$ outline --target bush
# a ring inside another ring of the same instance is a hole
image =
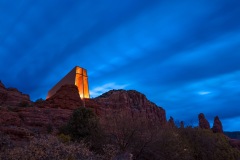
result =
[[[160,129],[159,129],[157,133],[153,135],[152,140],[145,148],[141,155],[139,155],[138,159],[149,159],[153,160],[157,159],[166,160],[193,160],[192,151],[190,146],[189,145],[188,141],[187,141],[181,137],[181,134],[180,134],[178,129],[167,126],[167,127]]]
[[[30,140],[29,144],[24,146],[25,147],[20,147],[10,148],[0,153],[0,159],[14,160],[18,159],[19,160],[33,159],[40,160],[47,160],[52,159],[65,160],[69,159],[74,160],[92,160],[99,159],[96,155],[87,148],[85,144],[81,142],[77,143],[70,143],[66,144],[59,141],[56,137],[52,136],[48,135],[50,136],[43,136],[39,138],[34,138]]]
[[[102,131],[100,128],[99,122],[98,119],[92,110],[82,107],[80,107],[74,111],[67,125],[60,128],[60,133],[62,133],[66,135],[70,135],[71,139],[74,141],[80,141],[84,140],[86,142],[91,144],[93,150],[101,150],[103,142],[102,143],[102,138],[103,136]]]

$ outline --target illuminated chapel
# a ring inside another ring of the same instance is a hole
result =
[[[87,98],[91,97],[89,95],[88,78],[87,74],[87,70],[78,66],[76,66],[64,77],[51,89],[49,91],[47,97],[47,99],[54,95],[60,88],[62,85],[69,84],[73,84],[77,86],[79,93],[79,95],[81,99]]]

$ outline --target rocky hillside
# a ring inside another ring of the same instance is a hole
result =
[[[4,84],[0,81],[0,106],[20,106],[30,104],[30,100],[29,95],[21,93],[21,92],[14,88],[5,88]]]
[[[66,85],[61,87],[55,95],[45,101],[35,102],[36,103],[30,102],[29,96],[22,93],[15,89],[6,89],[1,82],[0,95],[1,93],[0,100],[1,104],[0,111],[0,131],[9,134],[14,139],[19,139],[26,138],[32,135],[36,135],[42,133],[56,133],[59,127],[67,122],[74,109],[84,105],[95,110],[96,113],[102,120],[108,115],[115,113],[125,114],[122,116],[129,116],[133,118],[141,117],[150,122],[161,125],[166,124],[166,117],[164,109],[155,105],[155,104],[151,102],[142,94],[136,91],[114,90],[108,92],[94,99],[88,99],[83,102],[79,97],[77,87],[73,85]],[[21,102],[27,102],[27,106],[21,107]]]

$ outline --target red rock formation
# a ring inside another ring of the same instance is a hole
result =
[[[147,100],[146,96],[136,91],[132,90],[127,91],[123,90],[112,90],[92,100],[90,99],[86,101],[86,107],[90,107],[95,109],[97,114],[101,117],[114,113],[114,112],[119,113],[124,113],[126,117],[127,116],[136,117],[148,120],[149,122],[156,123],[162,125],[166,124],[166,119],[165,110],[153,103],[148,100]]]
[[[214,119],[214,122],[212,130],[214,133],[223,133],[222,123],[221,122],[218,116],[217,115]]]
[[[210,129],[210,125],[206,118],[205,117],[203,113],[201,113],[198,115],[199,123],[199,127],[203,129]]]
[[[50,132],[56,133],[59,127],[60,127],[66,123],[71,115],[74,109],[78,107],[83,105],[83,103],[79,96],[78,91],[76,86],[72,85],[66,85],[61,87],[59,91],[53,96],[47,100],[40,103],[35,103],[33,107],[14,107],[16,108],[2,107],[0,109],[0,131],[8,134],[11,138],[16,139],[26,138],[30,136],[42,133],[46,133]],[[94,99],[85,99],[86,106],[94,109],[101,120],[107,115],[114,113],[119,113],[123,110],[124,116],[139,117],[153,123],[161,125],[166,123],[166,117],[165,112],[162,108],[157,106],[153,103],[147,100],[145,96],[137,91],[132,91],[117,90],[113,91],[109,91],[101,96]],[[5,87],[0,84],[1,93],[8,93],[9,92]],[[19,93],[15,90],[14,92]]]
[[[68,120],[72,113],[72,110],[67,109],[49,108],[26,107],[25,108],[21,107],[20,107],[18,107],[18,108],[12,111],[5,108],[0,109],[0,132],[7,133],[11,138],[15,139],[22,138],[26,138],[32,135],[43,133],[54,132],[56,132],[58,128],[64,125]]]
[[[13,139],[19,139],[28,137],[32,135],[42,133],[46,133],[50,131],[50,130],[55,131],[61,126],[65,124],[68,120],[72,113],[72,109],[74,109],[83,104],[78,94],[78,90],[73,86],[62,87],[62,89],[53,97],[48,101],[44,101],[40,103],[32,104],[36,106],[30,107],[19,107],[22,102],[29,102],[30,104],[29,96],[22,93],[15,89],[6,89],[4,85],[0,82],[0,105],[1,103],[0,112],[0,132],[6,133]],[[40,105],[42,107],[36,107]]]
[[[0,105],[3,106],[14,106],[27,105],[31,103],[29,96],[29,95],[24,94],[17,90],[18,89],[12,88],[5,88],[5,87],[1,82],[0,80]]]
[[[53,96],[46,100],[47,104],[44,104],[54,108],[71,109],[75,109],[81,107],[79,106],[83,106],[83,104],[82,100],[81,100],[79,95],[77,86],[73,85],[63,85]]]

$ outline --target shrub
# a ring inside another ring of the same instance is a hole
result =
[[[138,119],[129,117],[128,118],[126,114],[118,112],[118,115],[111,115],[106,122],[105,127],[109,134],[112,140],[111,144],[115,145],[114,152],[108,155],[107,151],[108,150],[104,149],[106,158],[108,156],[110,160],[115,155],[121,153],[129,153],[133,154],[134,159],[149,159],[153,160],[157,159],[166,160],[206,160],[236,160],[240,159],[240,151],[230,146],[229,141],[223,134],[214,133],[209,129],[202,129],[189,127],[185,128],[184,127],[178,128],[172,127],[167,125],[163,127],[154,126],[152,127],[147,123],[144,125],[145,120],[140,117]]]
[[[183,160],[193,160],[192,151],[189,145],[188,141],[182,138],[177,128],[167,127],[163,129],[159,129],[157,133],[153,135],[152,140],[145,149],[143,153],[140,155],[138,159],[151,159],[156,160],[154,159],[169,160],[176,160],[174,159]]]
[[[1,153],[0,158],[1,159],[14,160],[19,159],[17,160],[36,159],[47,160],[52,159],[65,160],[70,159],[75,160],[92,160],[99,159],[96,155],[87,148],[85,144],[81,142],[77,143],[70,143],[66,144],[59,141],[56,137],[48,135],[49,136],[42,136],[39,138],[34,138],[30,140],[29,144],[24,146],[25,147],[20,147],[10,148],[4,152]]]
[[[93,112],[92,110],[82,107],[80,107],[74,111],[67,124],[67,125],[64,126],[60,128],[60,133],[62,133],[66,135],[70,135],[71,139],[74,141],[79,141],[83,140],[91,145],[92,148],[91,149],[97,150],[101,150],[103,142],[102,143],[103,134],[99,124],[98,118],[96,116]]]

